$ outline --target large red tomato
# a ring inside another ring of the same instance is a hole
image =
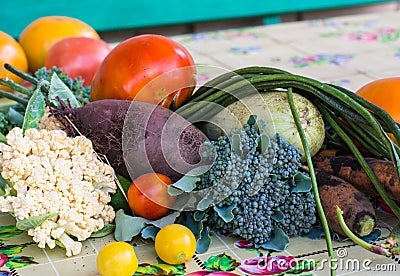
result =
[[[69,77],[74,78],[81,76],[85,85],[90,85],[97,69],[111,49],[109,45],[104,40],[87,37],[69,37],[61,40],[54,44],[49,50],[46,56],[45,65],[49,70],[54,66],[62,68],[63,72],[68,73]]]
[[[189,52],[181,45],[170,39],[160,35],[147,34],[130,38],[122,42],[111,50],[98,69],[93,80],[91,90],[91,101],[106,99],[117,99],[134,100],[157,104],[170,108],[173,100],[175,108],[179,107],[185,100],[191,96],[196,84],[195,75],[196,71],[193,59]]]
[[[166,215],[174,203],[174,198],[168,194],[168,185],[173,183],[171,179],[163,174],[155,173],[147,173],[136,178],[129,188],[127,193],[128,203],[134,215],[153,220],[158,219]]]

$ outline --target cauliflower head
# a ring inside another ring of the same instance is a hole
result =
[[[67,256],[78,255],[82,246],[79,242],[88,239],[92,233],[101,229],[115,219],[115,213],[112,207],[108,204],[111,200],[111,194],[117,190],[115,173],[112,167],[100,160],[93,148],[90,140],[83,136],[69,137],[63,130],[29,129],[24,132],[19,128],[13,128],[6,137],[7,144],[0,143],[0,174],[10,185],[10,192],[0,197],[0,211],[12,214],[18,221],[22,221],[50,214],[57,214],[50,219],[27,230],[39,247],[43,248],[47,245],[52,248],[61,243],[66,249]]]

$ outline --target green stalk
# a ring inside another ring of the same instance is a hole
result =
[[[37,85],[39,81],[39,80],[34,77],[31,75],[27,73],[21,71],[7,63],[5,65],[4,63],[4,68],[12,73],[25,80],[35,85]]]
[[[19,97],[18,96],[8,92],[0,90],[0,97],[2,97],[15,101],[24,105],[25,106],[27,106],[28,102],[28,100],[23,98]]]
[[[324,107],[320,106],[320,111],[325,119],[327,120],[330,125],[347,145],[368,176],[371,181],[381,197],[385,201],[395,214],[397,218],[400,218],[400,209],[394,201],[390,199],[383,187],[381,186],[372,170],[367,164],[364,158],[358,149],[354,144],[350,138],[340,127],[332,117],[331,115]]]
[[[400,143],[400,125],[396,122],[393,119],[385,110],[378,106],[371,103],[353,92],[341,87],[337,87],[337,89],[344,93],[359,103],[367,109],[371,110],[371,111],[385,123],[388,128],[389,131],[395,136],[396,140]]]
[[[2,79],[0,77],[0,84],[18,92],[28,96],[31,96],[33,92],[29,89],[14,82],[14,81]]]
[[[336,117],[335,118],[337,119],[335,119],[338,124],[347,133],[361,144],[361,146],[365,148],[369,153],[377,157],[386,156],[384,157],[389,157],[389,153],[383,148],[378,146],[382,146],[382,143],[379,143],[373,136],[369,136],[369,132],[367,131],[363,133],[361,128],[360,128],[354,123],[350,123],[351,127],[342,122]],[[345,121],[349,123],[349,119]]]
[[[294,120],[298,131],[300,136],[308,166],[312,184],[312,187],[314,192],[314,196],[317,208],[322,225],[324,231],[329,255],[331,260],[331,274],[332,276],[336,275],[335,268],[334,254],[330,232],[326,217],[323,209],[318,190],[318,187],[314,169],[312,162],[312,158],[310,153],[307,139],[301,124],[299,116],[296,108],[294,102],[293,98],[292,89],[290,88],[287,90],[289,103]]]
[[[221,87],[225,87],[227,83],[231,80],[239,80],[248,79],[254,76],[262,75],[281,74],[291,74],[288,72],[277,68],[265,67],[254,66],[242,68],[232,71],[226,73],[216,77],[202,85],[194,94],[188,102],[189,103],[196,102],[202,100],[214,92],[209,90],[209,89],[217,86]]]
[[[386,249],[382,247],[373,245],[366,242],[358,237],[349,229],[344,220],[343,216],[343,212],[340,208],[340,207],[336,206],[336,214],[340,225],[345,234],[355,243],[365,249],[371,252],[381,255],[387,256],[391,256],[391,253]]]

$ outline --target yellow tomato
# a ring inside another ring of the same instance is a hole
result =
[[[195,254],[196,246],[196,240],[194,235],[190,229],[182,225],[178,224],[171,224],[162,228],[157,234],[155,240],[155,248],[156,252],[160,259],[169,264],[180,264],[184,263],[190,259]]]
[[[22,32],[20,35],[19,40],[27,55],[29,64],[29,70],[33,72],[44,66],[46,56],[49,49],[57,42],[64,38],[71,37],[90,37],[99,39],[99,35],[92,27],[78,19],[65,16],[46,16],[37,19],[29,24]]]
[[[98,271],[101,276],[132,276],[136,271],[138,267],[138,261],[134,250],[132,246],[125,242],[111,242],[103,247],[98,254],[96,259],[96,263]]]
[[[4,68],[4,64],[7,63],[11,65],[21,71],[27,72],[28,68],[28,62],[27,57],[21,45],[11,36],[4,32],[0,31],[0,78],[7,78],[15,82],[20,84],[23,80],[18,77]],[[1,90],[11,91],[12,90],[4,86],[0,85]]]

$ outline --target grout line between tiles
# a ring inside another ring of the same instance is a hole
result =
[[[96,255],[99,253],[98,249],[97,249],[91,240],[92,239],[88,239],[89,244],[90,244],[95,251]]]
[[[213,232],[216,238],[217,237],[224,246],[225,244],[225,246],[240,262],[241,264],[243,261],[232,249],[220,236]]]
[[[55,272],[57,276],[61,276],[60,275],[53,262],[48,254],[44,248],[43,250],[44,254],[45,254],[49,261],[49,263]]]
[[[87,254],[83,256],[76,255],[78,256],[70,257],[67,258],[69,259],[62,259],[54,261],[52,262],[55,263],[62,263],[60,262],[68,261],[76,259],[80,259],[96,255],[97,254]]]

